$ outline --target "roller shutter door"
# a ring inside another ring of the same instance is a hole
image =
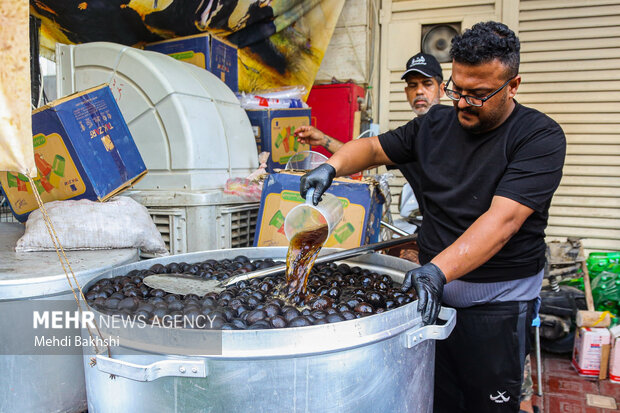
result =
[[[496,2],[484,1],[448,1],[431,3],[424,1],[384,1],[382,12],[382,48],[380,120],[383,130],[393,129],[407,122],[413,115],[405,99],[401,77],[406,58],[420,51],[419,28],[424,24],[461,21],[463,29],[478,21],[493,19],[507,23],[518,33],[522,43],[521,64],[522,81],[517,98],[519,102],[544,112],[561,124],[567,136],[568,144],[564,177],[552,203],[547,234],[549,239],[578,236],[583,237],[586,250],[620,250],[620,0],[505,0]],[[394,179],[393,193],[399,194],[404,178]],[[451,64],[441,64],[445,75],[449,75]],[[392,211],[397,214],[397,206],[393,205]]]
[[[547,114],[561,124],[567,136],[568,144],[563,180],[553,199],[547,235],[551,237],[584,236],[584,247],[589,250],[620,250],[620,1],[590,0],[522,0],[519,4],[519,36],[522,42],[521,71],[523,82],[519,90],[518,100]]]

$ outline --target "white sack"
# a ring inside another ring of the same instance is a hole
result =
[[[83,250],[129,248],[140,248],[143,252],[167,255],[167,251],[163,240],[145,207],[128,197],[117,196],[106,202],[96,202],[88,200],[69,200],[48,202],[45,206],[61,244],[65,250]],[[31,213],[27,220],[25,233],[17,242],[16,251],[20,252],[33,251],[45,251],[54,250],[54,245],[47,230],[41,211],[37,209]]]

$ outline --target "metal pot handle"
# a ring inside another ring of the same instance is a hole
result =
[[[427,340],[442,340],[447,338],[454,328],[456,321],[456,310],[452,308],[442,307],[438,318],[447,322],[442,325],[428,325],[415,330],[405,332],[404,336],[405,338],[405,348],[411,348]]]
[[[170,359],[159,361],[146,365],[141,365],[118,359],[114,359],[100,355],[96,355],[96,366],[100,371],[136,381],[145,382],[150,382],[162,377],[192,377],[203,378],[208,375],[208,369],[205,360]]]

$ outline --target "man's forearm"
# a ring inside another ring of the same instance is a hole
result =
[[[340,141],[325,134],[323,134],[323,142],[324,142],[322,146],[327,150],[333,154],[334,153],[340,149],[341,149],[344,144]]]
[[[348,142],[329,159],[327,163],[333,166],[336,170],[336,176],[342,176],[351,174],[362,171],[372,166],[392,164],[382,148],[377,137],[359,139]]]
[[[489,210],[478,218],[456,241],[430,261],[439,267],[445,275],[448,282],[458,278],[470,272],[485,263],[499,251],[519,229],[527,217],[532,213],[531,209],[506,198],[500,197],[495,197]]]

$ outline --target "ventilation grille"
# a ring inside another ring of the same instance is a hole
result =
[[[258,203],[244,205],[226,206],[209,205],[196,207],[166,208],[153,207],[147,208],[151,217],[163,239],[170,254],[181,254],[189,252],[231,248],[253,247],[253,245],[259,207]]]
[[[254,237],[256,226],[259,206],[257,204],[253,204],[240,207],[222,209],[222,213],[230,213],[230,248],[252,247],[254,242]]]
[[[148,208],[148,211],[158,231],[161,235],[170,254],[181,254],[187,252],[187,247],[185,239],[185,209],[170,209]]]

